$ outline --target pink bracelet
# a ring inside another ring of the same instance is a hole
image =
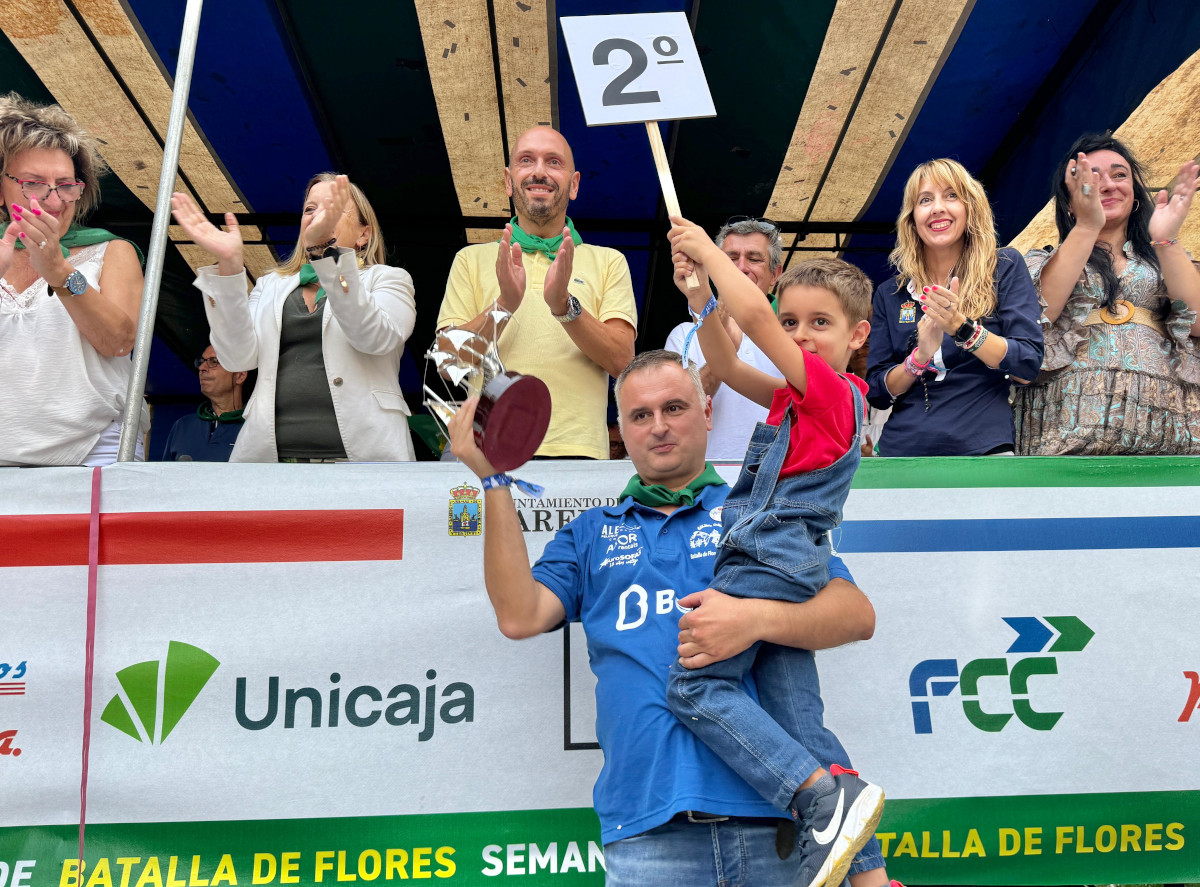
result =
[[[928,371],[932,364],[932,360],[923,364],[919,362],[916,357],[918,349],[914,348],[912,352],[905,358],[904,365],[905,372],[910,375],[918,378]]]
[[[1176,245],[1179,243],[1178,239],[1168,239],[1166,240],[1151,241],[1151,246],[1156,248],[1159,247],[1166,247]]]

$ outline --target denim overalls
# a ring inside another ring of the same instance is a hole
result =
[[[841,523],[842,509],[861,458],[860,448],[864,402],[857,387],[846,381],[852,393],[856,432],[846,452],[828,467],[780,479],[779,475],[787,455],[793,408],[790,404],[779,427],[758,423],[747,449],[742,470],[722,509],[723,532],[714,570],[713,588],[740,597],[766,598],[796,602],[810,598],[828,582],[829,531]]]
[[[836,763],[849,768],[849,758],[835,735],[824,726],[818,677],[813,652],[758,642],[739,655],[691,671],[674,662],[668,681],[668,703],[677,716],[769,802],[785,811],[799,786],[815,769]],[[759,422],[751,439],[740,475],[722,509],[723,532],[712,587],[738,597],[766,598],[797,602],[809,599],[828,582],[829,544],[826,533],[841,522],[842,508],[859,462],[864,400],[858,388],[846,380],[851,389],[856,431],[847,451],[831,466],[781,479],[779,475],[788,451],[792,412],[790,405],[779,427]],[[877,841],[873,838],[858,855],[850,872],[866,871],[883,865]],[[743,677],[752,669],[759,696],[758,704],[743,690]]]

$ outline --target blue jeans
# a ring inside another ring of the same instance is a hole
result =
[[[641,834],[605,845],[606,887],[758,887],[792,887],[799,879],[799,853],[780,861],[775,848],[776,826],[764,820],[731,818],[713,823],[696,823],[674,820]]]

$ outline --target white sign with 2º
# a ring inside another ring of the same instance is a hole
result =
[[[560,20],[588,126],[715,116],[716,113],[686,16],[683,12],[565,17]]]

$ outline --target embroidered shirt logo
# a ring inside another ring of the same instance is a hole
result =
[[[916,303],[910,300],[901,304],[898,323],[903,324],[913,323],[917,322],[916,313]]]

